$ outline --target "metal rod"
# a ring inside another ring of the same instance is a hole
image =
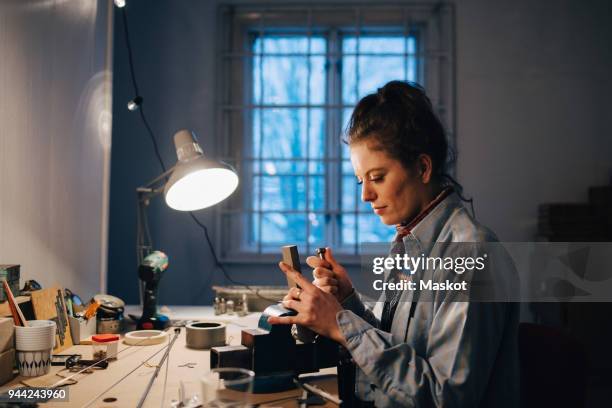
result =
[[[164,178],[166,177],[174,170],[175,166],[173,166],[173,167],[164,172],[149,182],[144,186],[137,189],[138,192],[141,189],[145,190],[146,189],[152,189],[153,185],[154,185]]]
[[[305,390],[322,398],[328,401],[337,405],[341,405],[342,401],[337,397],[321,389],[296,379],[294,380],[296,384]]]
[[[156,378],[160,370],[168,356],[174,343],[178,337],[180,333],[181,329],[177,327],[174,330],[175,334],[162,358],[150,380],[136,408],[141,408],[143,405],[149,393],[154,381]]]
[[[165,349],[169,347],[169,345],[164,347],[157,351],[148,358],[139,364],[133,369],[123,376],[110,386],[100,393],[98,394],[80,408],[86,408],[90,406],[98,399],[109,391],[126,378],[133,373],[143,365],[158,354]]]
[[[139,345],[149,339],[145,337],[141,340],[118,351],[114,354],[109,354],[106,358],[99,360],[92,364],[67,377],[65,377],[53,384],[50,388],[56,388],[60,386],[69,380],[82,373],[88,370],[97,366],[101,363],[110,359],[116,358],[118,355],[131,348]],[[149,357],[152,358],[153,356]]]

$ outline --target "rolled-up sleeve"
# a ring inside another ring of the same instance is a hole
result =
[[[361,298],[360,294],[354,290],[347,298],[343,300],[342,305],[344,309],[350,311],[356,315],[360,317],[374,327],[380,327],[380,321],[375,315],[371,309],[365,305]]]
[[[445,302],[439,305],[430,327],[426,355],[418,355],[408,343],[396,343],[390,333],[380,330],[353,311],[356,310],[367,314],[367,308],[360,309],[357,303],[350,304],[356,309],[340,311],[336,317],[339,327],[347,342],[348,349],[357,365],[374,388],[381,392],[375,392],[377,406],[399,406],[474,407],[478,406],[486,386],[503,333],[507,312],[505,303]]]

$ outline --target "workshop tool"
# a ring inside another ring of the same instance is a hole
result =
[[[78,295],[74,293],[69,289],[68,288],[64,288],[64,292],[66,300],[66,302],[70,301],[70,302],[72,306],[72,315],[75,316],[79,313],[81,312],[84,307],[82,299]]]
[[[209,349],[216,346],[222,346],[226,344],[226,325],[218,322],[193,322],[186,325],[186,346],[193,349]]]
[[[88,369],[106,369],[108,366],[108,361],[104,360],[91,360],[81,359],[79,355],[75,355],[68,358],[65,362],[65,368],[69,369],[73,371],[80,368],[85,367]]]
[[[166,254],[160,251],[154,251],[146,256],[139,267],[139,278],[144,283],[143,304],[143,313],[137,323],[137,329],[153,329],[162,330],[169,326],[170,322],[168,317],[157,312],[157,307],[158,285],[162,277],[164,272],[168,267],[168,258]]]
[[[96,361],[89,366],[84,368],[70,376],[58,381],[49,388],[56,388],[64,385],[67,381],[71,380],[78,375],[110,359],[115,357],[120,354],[134,347],[141,344],[137,343],[136,344],[130,345],[120,350],[114,355],[108,355],[105,359]],[[150,356],[147,360],[143,361],[141,364],[128,374],[128,375],[144,364],[160,352],[166,348],[164,347],[159,350],[154,354]],[[105,393],[108,389],[100,394],[94,399],[89,402],[90,403],[94,402],[97,398]],[[113,386],[128,376],[126,375],[116,383]],[[148,338],[143,338],[142,342],[148,341]],[[109,389],[113,387],[111,386]],[[132,353],[127,356],[132,354]]]
[[[174,330],[174,336],[170,342],[163,356],[149,382],[136,408],[140,408],[142,407],[159,372],[165,361],[168,357],[173,345],[178,337],[180,333],[181,329],[176,327]]]
[[[55,303],[57,314],[55,320],[57,327],[57,335],[59,339],[60,345],[63,346],[65,341],[66,335],[67,330],[68,332],[68,323],[66,315],[66,309],[64,301],[64,297],[60,288],[59,290],[58,288]]]
[[[3,280],[2,282],[5,294],[8,301],[11,312],[14,322],[15,326],[28,326],[27,320],[25,318],[17,302],[16,301],[11,289],[7,281]]]
[[[88,401],[82,408],[86,408],[92,405],[94,402],[128,377],[141,367],[146,364],[153,358],[158,354],[163,351],[168,349],[169,345],[161,348],[140,363],[135,367],[112,384],[111,385]],[[63,380],[53,385],[52,388],[54,388],[60,385],[64,382],[88,369],[86,368],[68,377]],[[119,352],[120,353],[127,349],[124,349]]]
[[[306,391],[335,404],[341,406],[344,402],[337,397],[313,385],[303,382],[298,379],[295,379],[295,384]]]
[[[54,353],[59,353],[68,348],[73,346],[72,338],[68,324],[68,320],[64,300],[63,290],[56,285],[55,287],[47,288],[31,292],[31,301],[35,317],[39,320],[53,320],[56,324],[56,337]]]
[[[97,319],[97,334],[116,334],[121,333],[123,321],[123,316],[125,305],[124,301],[114,296],[106,294],[98,294],[94,296],[93,300],[101,304],[100,305],[96,313]]]
[[[54,366],[66,366],[66,362],[71,358],[79,358],[83,357],[79,354],[55,354],[51,356],[51,365]]]
[[[338,370],[338,390],[339,398],[335,402],[344,407],[352,407],[354,401],[355,367],[347,350],[335,342],[323,336],[315,336],[312,342],[305,343],[295,339],[292,335],[290,325],[271,325],[267,319],[272,316],[284,317],[297,315],[296,311],[285,308],[278,304],[267,307],[259,319],[258,328],[242,330],[240,346],[212,347],[210,358],[210,367],[237,367],[249,369],[255,372],[254,393],[283,391],[295,387],[294,380],[299,374],[318,371],[323,368],[336,366]],[[284,249],[289,247],[284,247],[283,251],[290,254],[294,261],[298,249]],[[324,260],[325,248],[317,248],[317,255]]]
[[[259,320],[258,328],[252,329],[243,329],[241,335],[241,346],[224,346],[211,348],[210,361],[210,368],[235,367],[248,369],[255,372],[254,393],[276,392],[294,388],[293,378],[302,373],[315,372],[322,368],[336,366],[338,359],[338,344],[328,338],[321,336],[317,337],[313,343],[303,343],[295,340],[291,333],[291,327],[287,325],[271,325],[268,321],[269,316],[296,316],[296,312],[278,305],[271,305],[263,312]]]
[[[21,289],[20,294],[21,296],[28,295],[33,291],[40,290],[42,289],[42,285],[35,280],[31,279],[32,280],[27,280],[24,284],[23,288]]]
[[[283,262],[288,265],[301,274],[301,267],[300,265],[298,249],[296,245],[290,245],[281,247]],[[318,336],[316,333],[309,329],[298,325],[292,325],[292,333],[293,337],[305,343],[311,343],[315,341]],[[289,289],[296,287],[301,290],[299,285],[288,276],[287,279]]]
[[[87,306],[87,307],[83,315],[84,320],[88,320],[94,316],[100,306],[100,303],[94,300]]]

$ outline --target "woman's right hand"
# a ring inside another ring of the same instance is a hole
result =
[[[331,248],[327,247],[324,254],[325,260],[315,256],[308,257],[306,261],[309,266],[313,268],[313,275],[314,279],[313,284],[323,291],[334,295],[339,302],[343,301],[354,291],[352,283],[344,267],[337,263],[333,256]]]

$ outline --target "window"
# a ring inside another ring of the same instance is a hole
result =
[[[221,8],[223,20],[227,23],[220,61],[221,84],[219,109],[221,135],[228,160],[238,168],[241,179],[241,189],[221,211],[220,223],[222,256],[226,261],[256,254],[278,254],[280,245],[297,244],[304,253],[311,253],[313,248],[329,245],[347,256],[359,255],[361,243],[391,241],[395,228],[384,226],[372,212],[368,203],[361,203],[360,194],[349,158],[348,147],[340,141],[356,102],[362,97],[393,79],[407,80],[425,84],[431,97],[430,82],[442,90],[442,60],[450,61],[451,53],[433,46],[441,9],[390,8],[377,6],[369,8],[305,8],[261,9]],[[441,114],[447,113],[450,100],[444,92],[432,99]]]

